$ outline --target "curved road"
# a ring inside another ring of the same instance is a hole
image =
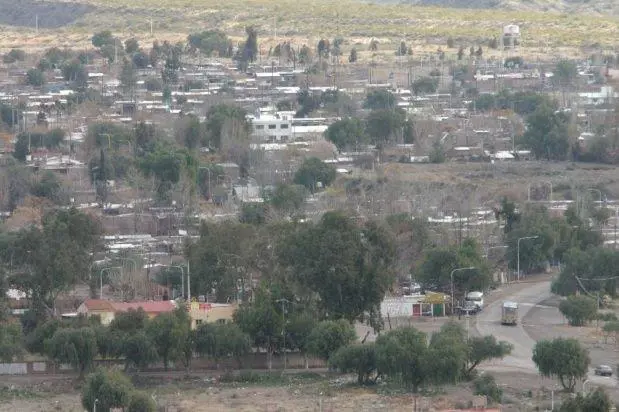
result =
[[[511,354],[503,359],[492,362],[491,365],[502,369],[518,368],[537,373],[537,370],[531,358],[533,349],[535,342],[526,332],[523,327],[521,321],[524,317],[536,304],[545,300],[551,296],[550,289],[550,281],[533,283],[528,287],[508,296],[503,300],[499,300],[492,303],[485,307],[477,316],[476,328],[480,335],[493,335],[499,340],[504,340],[513,344],[514,348]],[[514,301],[519,303],[519,321],[517,325],[513,326],[505,326],[501,325],[501,308],[504,300]]]
[[[495,301],[488,305],[477,316],[476,328],[480,335],[493,335],[499,340],[508,341],[514,345],[512,353],[503,359],[489,362],[480,369],[505,371],[516,370],[521,372],[538,373],[537,369],[532,360],[532,351],[536,342],[530,337],[523,327],[522,320],[535,306],[544,310],[544,316],[534,319],[539,322],[541,327],[546,323],[549,327],[562,321],[563,317],[556,307],[545,307],[538,304],[553,296],[550,291],[550,280],[537,283],[533,283],[526,288],[508,295],[503,299]],[[519,303],[518,325],[513,326],[501,325],[501,304],[506,300],[514,301]],[[587,377],[587,388],[591,388],[591,385],[602,385],[608,387],[618,387],[617,380],[614,376],[612,378],[596,376],[593,370],[593,364]]]

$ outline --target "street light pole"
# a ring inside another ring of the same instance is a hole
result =
[[[99,403],[99,399],[97,397],[94,401],[93,406],[93,412],[96,412],[97,404]]]
[[[454,284],[453,277],[455,272],[459,271],[472,270],[477,269],[474,267],[465,267],[461,268],[457,268],[451,271],[450,277],[451,281],[451,294],[452,310],[452,314],[453,316],[455,300],[454,299]]]
[[[528,236],[526,237],[522,237],[518,239],[517,244],[517,279],[519,282],[520,278],[520,251],[519,253],[520,247],[520,242],[521,240],[532,239],[536,239],[540,237],[538,236]]]

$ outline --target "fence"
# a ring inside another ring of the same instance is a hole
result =
[[[269,365],[267,353],[257,352],[246,355],[239,360],[228,358],[217,361],[212,359],[196,358],[192,359],[191,370],[194,371],[252,369],[268,369]],[[77,371],[69,365],[60,365],[50,361],[29,361],[26,362],[0,363],[0,375],[25,375],[74,373]],[[319,368],[327,368],[326,364],[323,360],[309,357],[305,359],[300,353],[288,353],[286,360],[286,368],[290,369]],[[113,359],[111,360],[95,360],[95,366],[124,366],[124,361]],[[273,369],[284,369],[284,355],[272,355],[271,364]],[[142,372],[158,372],[164,370],[163,365],[158,364],[145,368]],[[181,371],[185,369],[180,365],[171,365],[170,371]]]

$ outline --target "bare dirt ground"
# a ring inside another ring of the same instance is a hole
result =
[[[417,406],[437,410],[455,407],[467,407],[473,399],[470,384],[441,388],[434,392],[414,396],[384,385],[368,388],[360,388],[352,385],[350,379],[325,375],[323,379],[294,382],[278,386],[246,384],[219,384],[199,379],[162,383],[146,390],[168,412],[196,411],[201,412],[242,411],[337,411],[410,411],[416,398]],[[0,412],[82,411],[79,391],[73,387],[73,381],[65,379],[46,384],[14,386],[1,392]],[[542,379],[531,379],[530,375],[509,374],[504,376],[497,373],[497,379],[504,388],[503,402],[505,411],[522,410],[521,405],[544,405],[545,392],[539,390],[529,391],[533,387],[542,388]]]

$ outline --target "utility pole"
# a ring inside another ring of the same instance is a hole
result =
[[[187,264],[187,296],[188,296],[187,300],[190,302],[191,302],[191,298],[190,281],[190,263],[188,259]]]
[[[277,300],[278,303],[281,303],[282,311],[283,324],[282,327],[283,347],[284,357],[284,371],[286,370],[287,358],[287,354],[285,344],[286,346],[286,316],[285,318],[286,310],[286,305],[291,303],[290,301],[284,298],[282,298]]]

